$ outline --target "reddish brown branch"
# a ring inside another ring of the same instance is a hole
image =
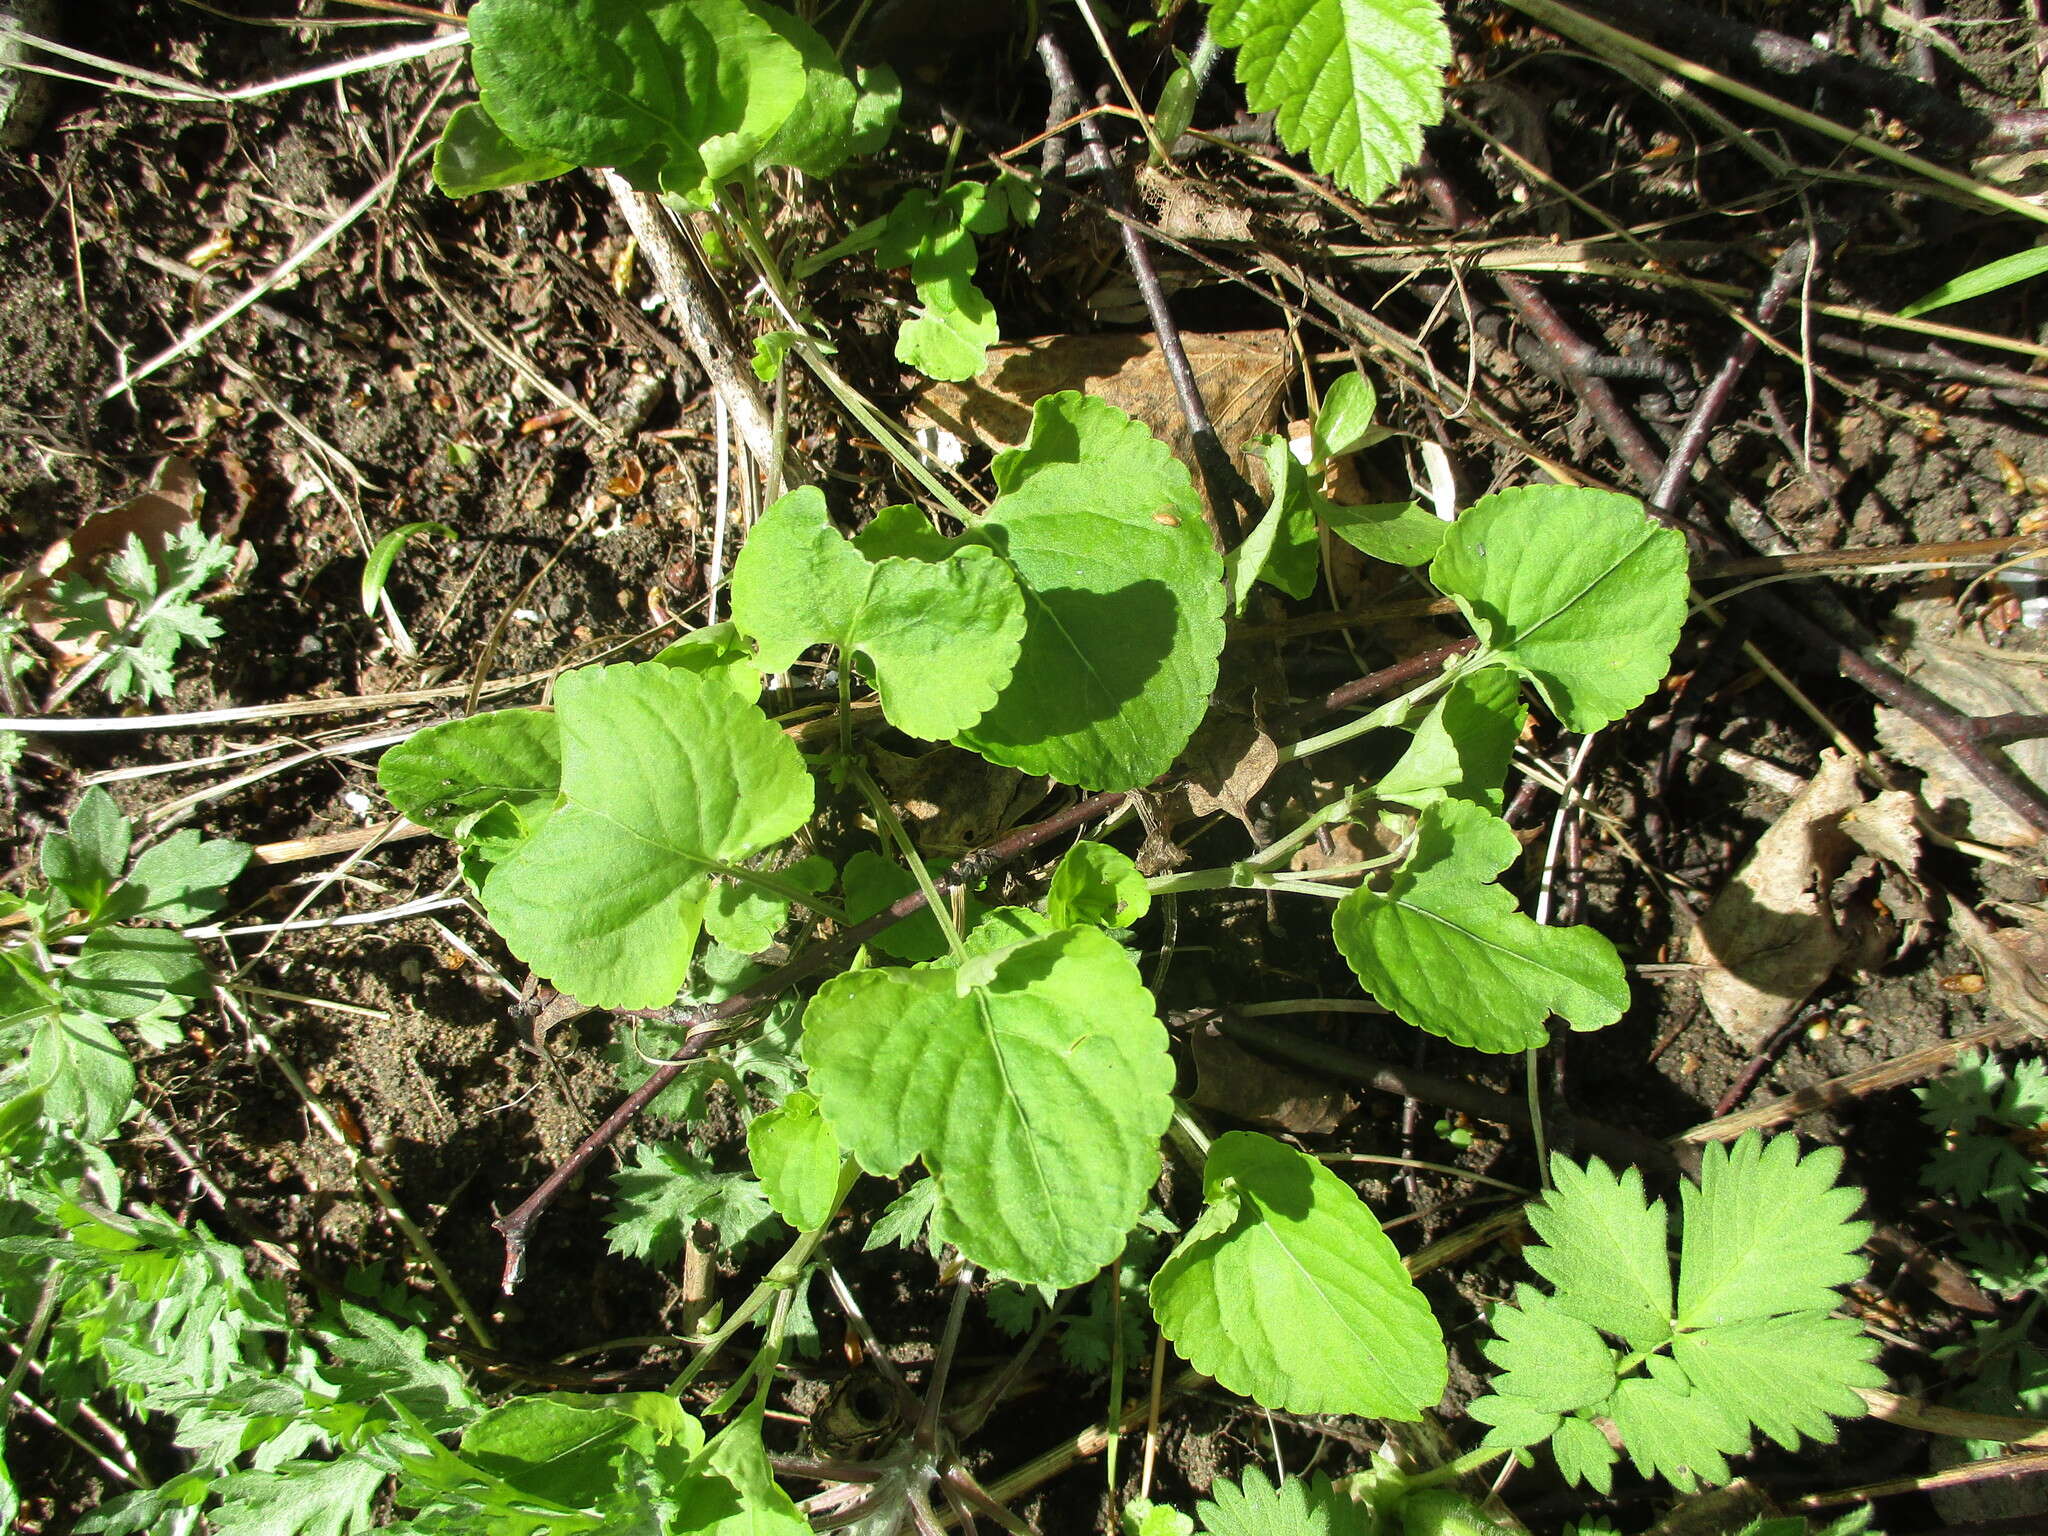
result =
[[[1090,162],[1102,183],[1104,200],[1115,214],[1125,253],[1157,338],[1202,472],[1212,526],[1221,546],[1227,549],[1239,543],[1243,532],[1236,512],[1240,504],[1255,512],[1256,503],[1215,431],[1147,247],[1134,222],[1134,210],[1121,173],[1108,151],[1094,115],[1083,117],[1078,126]],[[1048,28],[1038,38],[1037,49],[1056,96],[1078,101],[1081,95],[1070,64],[1054,33]]]

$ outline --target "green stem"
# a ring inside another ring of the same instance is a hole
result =
[[[1285,764],[1358,738],[1373,731],[1402,723],[1412,708],[1444,690],[1462,673],[1486,664],[1487,653],[1482,649],[1472,653],[1461,662],[1453,663],[1428,682],[1381,705],[1367,714],[1323,733],[1280,747],[1277,762]]]
[[[726,206],[725,210],[796,339],[792,348],[863,428],[952,515],[964,522],[974,521],[974,514],[934,475],[891,423],[875,411],[851,384],[829,365],[817,341],[803,326],[796,303],[771,249],[756,225],[742,210]]]
[[[862,765],[853,762],[851,769],[853,780],[866,800],[877,823],[907,865],[928,907],[946,939],[949,952],[957,963],[966,959],[964,946],[949,905],[942,896],[897,814]]]
[[[725,1344],[779,1296],[788,1294],[798,1282],[832,1222],[830,1217],[815,1230],[800,1234],[784,1254],[720,1327],[698,1343],[698,1354],[670,1386],[669,1394],[678,1397],[715,1357]],[[850,1156],[843,1160],[833,1215],[846,1198],[861,1169]]]
[[[1434,1469],[1406,1477],[1400,1485],[1404,1493],[1452,1482],[1484,1467],[1510,1452],[1505,1448],[1490,1448],[1482,1446],[1469,1451]]]

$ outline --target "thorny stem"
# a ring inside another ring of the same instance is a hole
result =
[[[1125,253],[1154,329],[1183,414],[1187,422],[1206,491],[1212,530],[1223,549],[1235,546],[1243,536],[1237,506],[1256,509],[1256,502],[1218,439],[1146,245],[1133,223],[1129,196],[1093,116],[1082,118],[1078,130],[1103,187],[1105,200],[1115,214]],[[1080,93],[1070,64],[1054,33],[1049,28],[1039,34],[1037,49],[1055,93],[1079,101]]]

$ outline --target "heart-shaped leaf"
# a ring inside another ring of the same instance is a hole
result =
[[[803,1049],[812,1085],[836,1134],[869,1172],[890,1176],[920,1158],[937,1186],[934,1232],[997,1277],[1064,1287],[1083,1282],[1117,1256],[1159,1171],[1158,1142],[1172,1113],[1173,1072],[1164,1031],[1129,953],[1096,929],[1069,929],[972,959],[968,967],[880,968],[843,975],[821,987],[805,1014]]]
[[[1024,601],[1014,575],[991,551],[964,545],[935,563],[909,558],[871,558],[833,529],[818,488],[804,487],[782,498],[759,518],[735,566],[732,584],[732,621],[757,642],[762,670],[782,671],[809,645],[830,642],[871,674],[886,717],[902,731],[931,740],[946,740],[979,720],[1011,677],[1025,629]]]
[[[587,668],[564,675],[556,689],[556,710],[562,757],[561,802],[538,833],[492,869],[481,892],[491,921],[513,952],[556,987],[600,1009],[654,1007],[672,1002],[685,983],[712,876],[791,834],[807,820],[814,804],[811,782],[795,745],[755,707],[715,680],[654,663]]]

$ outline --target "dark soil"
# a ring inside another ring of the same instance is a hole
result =
[[[600,185],[581,176],[458,204],[435,194],[418,153],[468,86],[441,58],[226,107],[168,103],[65,84],[30,147],[0,160],[0,573],[24,567],[93,511],[126,501],[167,455],[189,461],[206,491],[205,523],[244,548],[214,647],[181,660],[171,711],[361,698],[359,708],[195,730],[34,737],[5,789],[15,815],[0,844],[18,879],[85,786],[105,781],[150,837],[182,825],[272,848],[236,888],[230,927],[377,910],[460,888],[448,848],[424,839],[302,859],[281,845],[380,822],[375,757],[392,736],[461,710],[460,685],[651,651],[702,617],[717,473],[710,394],[637,271],[613,288],[625,235]],[[499,1218],[571,1150],[620,1096],[611,1020],[591,1014],[535,1042],[509,1004],[526,977],[473,910],[457,904],[426,917],[226,940],[253,1022],[345,1134],[337,1143],[243,1019],[195,1014],[184,1045],[143,1060],[145,1110],[118,1143],[133,1197],[288,1254],[308,1287],[381,1265],[457,1336],[418,1257],[356,1170],[365,1151],[498,1332],[499,1351],[468,1355],[487,1389],[667,1381],[681,1348],[595,1345],[680,1331],[684,1280],[610,1252],[605,1160],[542,1221],[522,1289],[501,1299]],[[1930,196],[1923,181],[1829,179],[1839,148],[1730,104],[1742,128],[1806,169],[1775,181],[1751,157],[1510,12],[1455,6],[1459,118],[1429,145],[1483,219],[1467,236],[1570,247],[1627,227],[1745,311],[1786,243],[1817,236],[1813,302],[1886,312],[2030,236],[2019,221]],[[1568,846],[1557,914],[1608,933],[1639,975],[1626,1019],[1545,1053],[1554,1145],[1571,1146],[1575,1117],[1661,1139],[1707,1119],[1760,1052],[1716,1026],[1686,965],[1688,934],[1788,796],[1671,744],[1703,738],[1807,777],[1829,739],[1740,646],[1748,640],[1853,742],[1872,746],[1872,701],[1735,597],[1727,630],[1691,625],[1666,691],[1600,739],[1581,773],[1594,814]],[[1177,316],[1190,331],[1256,331],[1288,325],[1301,273],[1323,286],[1292,317],[1321,386],[1356,355],[1379,382],[1383,421],[1448,448],[1463,498],[1544,478],[1515,437],[1595,483],[1644,492],[1482,269],[1399,259],[1446,236],[1412,183],[1363,217],[1246,157],[1203,148],[1183,163],[1210,205],[1252,213],[1228,239],[1178,233],[1241,282],[1166,256]],[[1865,549],[2001,536],[2048,518],[2048,382],[1997,387],[1816,345],[1803,370],[1799,323],[1744,378],[1711,443],[1698,515],[1739,553]],[[924,125],[954,113],[973,155],[1025,141],[1043,126],[1046,95],[1021,17],[913,17],[902,0],[876,8],[875,38],[913,84],[896,150],[838,191],[794,190],[778,234],[821,246],[943,163]],[[1816,991],[1743,1097],[1752,1106],[2005,1022],[1940,905]],[[1215,1006],[1360,995],[1314,909],[1188,896],[1138,931],[1148,974],[1170,948],[1161,999],[1196,1087],[1193,1036]],[[75,0],[63,17],[70,42],[135,66],[228,86],[421,33],[418,23],[322,33],[237,23],[172,0]],[[1356,623],[1313,624],[1331,604],[1264,598],[1226,658],[1223,699],[1276,725],[1301,700],[1459,633],[1430,619],[1375,623],[1365,611],[1421,593],[1414,581],[1355,586]],[[1661,449],[1738,334],[1724,307],[1688,287],[1531,271],[1603,351],[1666,360],[1668,378],[1615,383]],[[1468,1115],[1469,1146],[1431,1129],[1459,1112],[1287,1067],[1281,1097],[1331,1100],[1321,1120],[1243,1097],[1211,1106],[1325,1152],[1412,1157],[1533,1184],[1531,1138]],[[1372,1424],[1290,1422],[1208,1388],[1168,1401],[1151,1496],[1187,1507],[1216,1474],[1360,1468],[1383,1437]],[[1083,199],[982,254],[1007,338],[1102,329],[1122,269],[1110,224]],[[1801,1135],[1842,1146],[1872,1218],[1941,1253],[1954,1235],[1918,1182],[1933,1140],[1903,1085],[1797,1118]],[[886,1342],[910,1362],[929,1359],[947,1295],[924,1254],[861,1253],[858,1233],[891,1193],[870,1180],[831,1251]],[[1768,589],[1803,609],[1824,599],[1878,636],[1909,591],[1961,603],[1991,645],[2038,651],[2006,591],[1970,569],[1861,577],[1832,573]],[[1109,1388],[1044,1351],[968,1453],[985,1484],[1103,1417]],[[899,279],[853,262],[819,276],[806,295],[840,339],[840,365],[886,408],[905,406],[913,383],[888,356]],[[1898,1390],[1938,1399],[1948,1387],[1930,1352],[1964,1337],[1965,1316],[1888,1262],[1847,1305],[1883,1330]],[[2033,99],[2037,28],[1989,4],[1955,8],[1941,88],[1994,111]],[[1758,1452],[1745,1470],[1776,1499],[1924,1470],[1928,1436],[1867,1420],[1826,1450]],[[1268,1021],[1308,1039],[1518,1098],[1521,1070],[1364,1014],[1309,1012]],[[1825,336],[2044,376],[2034,288],[2020,286],[1935,317],[2022,345],[2015,352],[1810,316]],[[263,275],[381,175],[405,155],[392,191],[256,311],[104,404],[101,390]],[[7,1444],[28,1531],[62,1531],[110,1490],[70,1443],[17,1416]],[[1482,1310],[1528,1273],[1495,1243],[1426,1282],[1454,1345],[1453,1408],[1484,1382]],[[1341,1164],[1409,1252],[1492,1210],[1447,1175]],[[1933,882],[2004,923],[2041,902],[2039,847],[1984,851],[1969,837],[1926,854]],[[795,385],[792,430],[848,517],[900,498],[823,401]],[[1543,1470],[1516,1475],[1507,1502],[1537,1532],[1595,1512],[1640,1531],[1660,1506],[1640,1479],[1591,1503]],[[418,649],[409,657],[357,602],[365,539],[419,518],[448,522],[460,538],[408,545],[388,591]],[[1904,45],[1850,8],[1733,4],[1729,14],[1803,38],[1845,26],[1841,49],[1897,74]],[[1252,812],[1262,838],[1376,762],[1375,742],[1275,777]],[[1110,1529],[1102,1462],[1090,1459],[1015,1504],[1045,1532]],[[845,1372],[844,1325],[818,1287],[825,1359],[793,1370],[786,1408],[804,1417]],[[656,1117],[634,1134],[693,1138],[730,1168],[743,1157],[730,1103],[695,1127]],[[1204,864],[1250,851],[1244,827],[1213,817],[1169,829]],[[1530,846],[1521,888],[1537,889],[1555,797],[1521,798],[1507,788]],[[1848,92],[1763,79],[1791,101],[1885,133]],[[972,1308],[963,1370],[995,1370],[1015,1344]],[[1398,441],[1358,466],[1376,498],[1409,494]],[[1942,1518],[1917,1494],[1878,1505],[1888,1532],[1933,1530]],[[763,1261],[755,1253],[714,1261],[715,1295],[736,1301]],[[1148,34],[1130,49],[1142,95],[1157,94],[1159,52]],[[1576,743],[1541,725],[1524,745],[1557,770]],[[1173,1167],[1161,1198],[1185,1221],[1200,1179]],[[966,808],[984,827],[1052,811],[1026,802]],[[619,436],[608,445],[534,382],[544,378]],[[1901,141],[1957,166],[1969,156],[1900,123]],[[1431,367],[1405,363],[1359,315],[1420,347]],[[1227,70],[1195,121],[1229,121]],[[1132,1496],[1142,1450],[1126,1437],[1116,1476]],[[1528,161],[1591,203],[1592,214],[1517,168]],[[435,686],[451,694],[400,708],[373,696]],[[1488,410],[1456,412],[1471,363]],[[963,754],[952,781],[993,795]],[[114,712],[88,690],[65,713]],[[1599,259],[1642,265],[1621,241]]]

